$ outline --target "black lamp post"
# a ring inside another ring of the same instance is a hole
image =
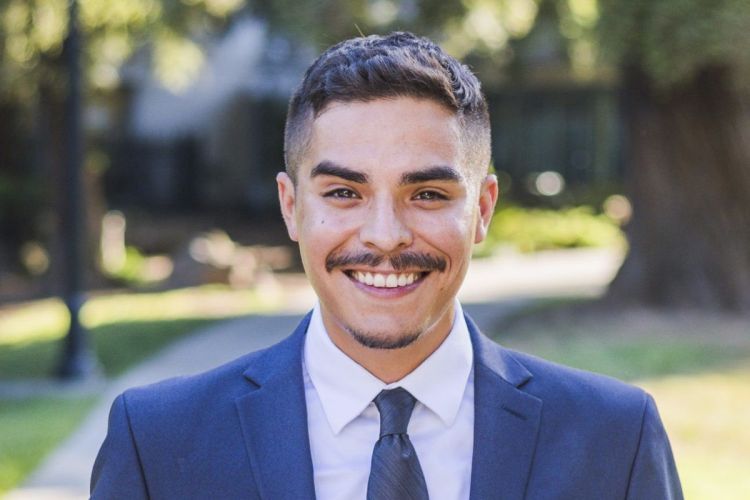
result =
[[[80,321],[80,311],[85,301],[84,286],[84,252],[85,230],[82,178],[83,158],[82,102],[82,83],[80,62],[81,44],[78,22],[78,0],[69,0],[69,25],[63,53],[68,80],[67,93],[64,109],[65,115],[64,119],[65,129],[62,186],[62,205],[61,222],[63,277],[63,299],[70,313],[70,327],[64,342],[62,357],[58,372],[61,378],[70,380],[89,378],[98,374],[99,369],[98,364],[89,344],[88,336]]]

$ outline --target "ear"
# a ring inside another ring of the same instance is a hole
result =
[[[279,172],[276,177],[279,198],[282,215],[285,222],[290,239],[294,241],[298,241],[297,225],[296,220],[296,196],[294,183],[290,177],[286,172]]]
[[[479,209],[479,213],[477,218],[474,243],[481,243],[486,237],[491,220],[499,194],[498,181],[495,175],[490,174],[486,176],[482,183],[478,200]]]

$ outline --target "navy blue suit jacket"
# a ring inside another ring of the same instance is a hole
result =
[[[309,314],[290,337],[270,348],[250,354],[204,374],[171,380],[126,391],[115,400],[110,415],[109,430],[93,468],[91,491],[94,499],[240,499],[299,500],[315,498],[302,372],[303,341],[309,319]],[[683,498],[669,443],[652,398],[639,389],[605,377],[566,368],[524,354],[504,349],[481,334],[467,317],[475,355],[475,430],[470,499],[632,499],[655,500]]]

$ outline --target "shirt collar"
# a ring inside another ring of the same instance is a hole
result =
[[[322,320],[319,303],[315,306],[307,332],[304,349],[304,361],[307,372],[320,400],[327,419],[334,433],[338,434],[350,422],[359,416],[381,390],[400,386],[407,390],[421,403],[439,416],[446,426],[452,425],[457,415],[472,368],[473,352],[467,325],[460,304],[456,300],[454,321],[451,331],[441,345],[419,366],[401,380],[387,385],[370,373],[340,350],[329,338]]]

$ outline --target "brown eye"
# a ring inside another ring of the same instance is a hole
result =
[[[356,199],[360,196],[355,192],[349,189],[343,188],[339,188],[326,193],[324,196],[327,197],[341,199]]]
[[[420,201],[429,201],[446,200],[447,198],[446,196],[438,192],[434,191],[422,191],[413,198]]]

